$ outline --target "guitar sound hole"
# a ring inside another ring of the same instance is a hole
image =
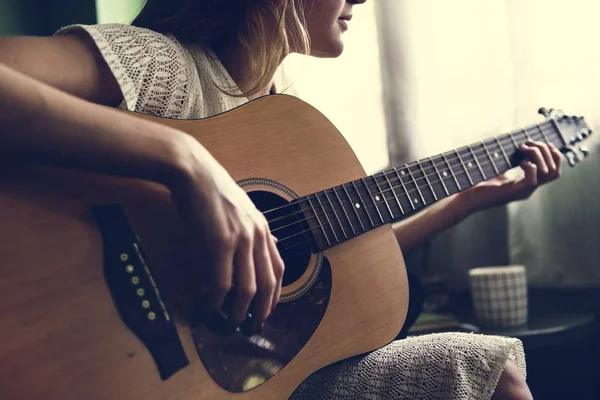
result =
[[[277,237],[279,241],[277,245],[281,256],[285,264],[285,270],[282,285],[286,286],[298,280],[304,273],[308,267],[313,248],[314,240],[305,216],[298,204],[292,203],[277,195],[266,191],[251,191],[248,195],[260,211],[264,213],[269,223],[272,234]]]

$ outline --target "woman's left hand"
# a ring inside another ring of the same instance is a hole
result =
[[[519,149],[526,159],[520,165],[524,172],[523,176],[512,180],[505,174],[480,183],[459,194],[463,199],[463,209],[467,215],[476,211],[505,204],[514,201],[528,199],[539,186],[557,179],[561,174],[562,154],[555,146],[539,142],[528,141]]]

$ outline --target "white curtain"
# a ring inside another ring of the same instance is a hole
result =
[[[593,0],[453,0],[373,0],[377,3],[387,104],[387,124],[395,146],[390,148],[390,159],[401,160],[408,154],[413,159],[435,154],[485,137],[509,131],[542,120],[536,109],[542,106],[562,109],[569,114],[583,115],[592,128],[600,128],[600,49],[598,45],[600,2]],[[527,266],[531,284],[549,286],[599,286],[600,279],[600,211],[596,205],[600,192],[600,154],[593,154],[585,163],[572,170],[566,165],[562,179],[539,189],[529,200],[474,216],[434,241],[429,266],[431,273],[446,275],[454,286],[465,287],[468,268],[493,263],[521,263]]]

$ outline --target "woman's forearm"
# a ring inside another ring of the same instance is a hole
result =
[[[439,201],[426,209],[412,216],[393,225],[393,229],[400,246],[403,251],[408,251],[441,232],[462,221],[468,214],[465,199],[465,192],[449,197]]]
[[[180,167],[180,155],[184,154],[186,143],[190,141],[188,135],[162,125],[131,116],[126,113],[85,101],[42,83],[0,64],[0,158],[5,159],[61,166],[123,176],[152,180],[164,184]]]

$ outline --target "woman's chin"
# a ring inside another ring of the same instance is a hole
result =
[[[344,49],[344,44],[340,37],[339,39],[330,41],[325,45],[314,46],[311,50],[310,55],[315,57],[324,58],[337,58],[343,53]]]

